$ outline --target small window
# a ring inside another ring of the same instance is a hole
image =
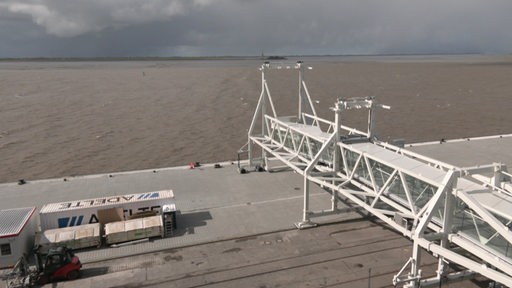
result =
[[[9,243],[5,244],[1,244],[0,247],[0,255],[5,256],[5,255],[9,255],[13,254],[11,252],[11,247]]]

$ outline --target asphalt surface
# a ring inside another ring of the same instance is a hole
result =
[[[411,242],[400,235],[375,222],[362,219],[355,219],[304,230],[291,230],[257,235],[167,250],[135,256],[85,264],[82,271],[82,277],[76,281],[54,283],[48,287],[195,287],[256,287],[260,288],[281,287],[393,287],[392,282],[393,277],[411,255]],[[424,252],[422,270],[424,276],[433,276],[437,267],[437,260]],[[445,283],[440,287],[487,287],[488,282],[468,281],[453,283]]]

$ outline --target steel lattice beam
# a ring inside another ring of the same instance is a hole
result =
[[[304,177],[304,201],[303,218],[298,227],[310,227],[313,212],[309,210],[309,186],[311,182],[325,187],[332,196],[332,209],[324,212],[331,213],[337,212],[336,202],[340,199],[354,203],[378,218],[413,241],[413,255],[394,279],[394,283],[411,287],[432,283],[433,279],[423,280],[419,270],[421,263],[419,248],[423,248],[440,258],[438,279],[444,276],[445,260],[458,264],[473,272],[449,274],[451,278],[462,277],[475,272],[512,287],[512,259],[487,244],[493,240],[512,249],[512,234],[508,227],[471,196],[470,192],[457,189],[461,177],[482,170],[482,167],[460,168],[373,139],[373,125],[376,107],[390,108],[376,103],[372,97],[340,100],[335,104],[335,123],[317,117],[302,75],[303,63],[299,64],[300,74],[299,112],[296,118],[298,122],[290,122],[277,118],[264,75],[265,65],[262,69],[262,91],[249,133],[249,149],[255,145],[261,148],[265,156],[277,159]],[[464,232],[466,221],[454,218],[455,213],[477,215],[484,223],[487,230],[491,229],[492,237],[484,243]],[[352,109],[369,108],[368,131],[364,132],[341,125],[340,115],[343,109]],[[411,170],[411,163],[425,166],[424,170],[432,172],[436,177]],[[495,175],[506,177],[508,172],[500,166]],[[261,133],[255,132],[257,119],[261,119]],[[270,105],[272,115],[267,114],[265,105]],[[396,219],[403,219],[409,224],[397,223]],[[356,145],[363,140],[366,146]],[[365,147],[377,153],[365,151]],[[507,223],[512,223],[512,215]],[[465,248],[457,250],[453,246]],[[383,157],[390,154],[396,157]],[[488,189],[482,184],[482,190]],[[393,163],[393,158],[400,158]]]

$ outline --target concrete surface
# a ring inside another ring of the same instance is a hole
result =
[[[292,172],[252,172],[240,175],[233,163],[222,163],[222,168],[217,169],[210,165],[195,168],[181,167],[35,181],[22,185],[15,183],[0,184],[0,209],[33,206],[39,207],[47,203],[171,189],[175,192],[178,209],[178,230],[174,238],[154,239],[146,243],[116,248],[107,248],[87,250],[77,253],[84,264],[83,278],[72,282],[52,283],[51,287],[390,287],[393,276],[410,257],[412,246],[410,241],[378,224],[364,219],[358,214],[353,212],[312,219],[323,226],[305,230],[294,230],[293,223],[302,219],[302,177]],[[407,147],[416,152],[459,166],[499,162],[512,165],[511,154],[505,154],[512,146],[512,136],[504,138],[457,141]],[[330,209],[330,196],[319,187],[311,185],[311,210]],[[425,254],[422,267],[424,276],[434,275],[437,261],[432,257]],[[487,287],[488,283],[483,280],[443,284],[442,287]]]
[[[411,255],[412,243],[400,235],[376,223],[366,220],[359,219],[302,230],[291,230],[257,235],[205,244],[165,250],[138,256],[108,260],[84,265],[82,278],[71,282],[54,283],[51,287],[177,287],[181,288],[190,287],[332,287],[393,287],[392,282],[393,275],[398,271]],[[425,276],[434,275],[437,265],[437,260],[424,252],[422,269]],[[475,281],[467,281],[456,283],[444,283],[441,287],[486,287],[487,283]]]

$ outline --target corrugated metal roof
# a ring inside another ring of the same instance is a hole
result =
[[[19,234],[30,218],[35,210],[35,207],[28,207],[24,208],[18,208],[14,209],[0,210],[0,238],[16,236]]]

